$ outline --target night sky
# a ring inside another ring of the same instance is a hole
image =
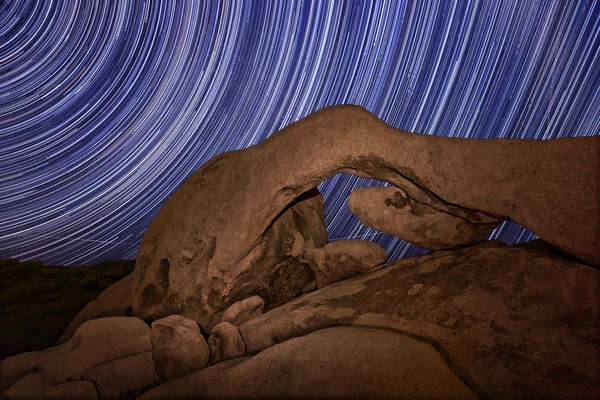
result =
[[[256,144],[281,128],[327,105],[354,104],[363,106],[395,128],[425,134],[472,138],[531,138],[540,140],[600,134],[600,3],[585,1],[485,1],[479,2],[333,1],[258,1],[227,4],[223,1],[91,1],[0,1],[0,258],[37,259],[49,264],[84,264],[135,257],[142,235],[166,198],[192,173],[214,155]],[[346,208],[346,198],[353,187],[383,184],[341,173],[321,183],[330,240],[361,237],[381,243],[392,259],[418,254],[420,250],[388,235],[365,228]],[[490,236],[512,243],[529,240],[536,236],[512,223],[505,223]]]

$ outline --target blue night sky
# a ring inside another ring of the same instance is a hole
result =
[[[48,264],[89,264],[112,259],[135,258],[143,232],[168,196],[192,173],[214,155],[256,144],[281,128],[327,105],[359,104],[398,129],[432,135],[474,138],[529,138],[538,140],[600,134],[600,3],[588,1],[414,1],[263,1],[231,3],[224,1],[61,1],[0,0],[0,258],[39,259]],[[346,209],[346,198],[353,187],[381,184],[342,173],[321,183],[330,240],[345,238],[367,238],[383,245],[392,259],[418,254],[420,250],[393,237],[366,228]],[[505,223],[490,236],[512,243],[533,239],[534,235],[512,223]]]

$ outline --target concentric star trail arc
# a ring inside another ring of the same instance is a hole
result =
[[[359,104],[398,129],[426,134],[471,138],[510,138],[547,139],[600,134],[600,6],[598,2],[531,1],[473,2],[430,1],[205,1],[70,1],[0,0],[0,258],[38,259],[50,264],[78,265],[135,257],[143,233],[167,197],[194,171],[216,154],[256,144],[283,127],[323,107],[338,104]],[[353,187],[384,184],[341,173],[321,183],[330,240],[357,238],[372,239],[384,247],[392,259],[421,254],[422,250],[391,236],[366,228],[348,211],[345,202]],[[536,237],[512,222],[505,222],[489,236],[513,243]]]

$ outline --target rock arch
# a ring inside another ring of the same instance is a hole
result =
[[[206,326],[212,314],[236,299],[236,290],[252,293],[253,271],[268,268],[261,261],[274,243],[265,241],[265,234],[295,205],[318,211],[319,196],[313,193],[304,203],[295,201],[326,178],[340,172],[347,172],[392,183],[396,188],[364,188],[351,193],[349,206],[366,225],[412,240],[410,234],[420,227],[434,236],[431,242],[418,243],[436,249],[479,241],[498,221],[510,219],[526,227],[549,242],[591,264],[600,265],[600,170],[600,137],[574,138],[543,141],[498,139],[490,140],[459,139],[415,134],[394,129],[361,107],[345,105],[326,108],[288,126],[262,142],[247,149],[220,154],[207,162],[169,197],[144,235],[133,275],[133,314],[142,318],[155,319],[174,313],[185,315]],[[457,232],[456,241],[449,244],[439,240],[439,231],[449,227]],[[303,238],[304,245],[310,241],[315,248],[325,244],[317,236]],[[240,287],[239,282],[242,276],[248,277]]]

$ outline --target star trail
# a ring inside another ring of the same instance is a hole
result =
[[[37,259],[49,264],[79,265],[135,257],[142,235],[166,198],[192,173],[214,155],[256,144],[281,128],[321,108],[337,104],[358,104],[396,128],[425,134],[469,138],[513,138],[546,139],[600,134],[600,4],[596,1],[505,1],[499,2],[403,1],[240,1],[54,1],[0,1],[0,258]],[[384,184],[340,173],[319,185],[325,201],[327,229],[331,240],[362,237],[380,243],[393,259],[419,254],[424,250],[363,226],[346,208],[346,199],[353,187]],[[531,240],[535,235],[508,221],[490,235],[510,243]]]

